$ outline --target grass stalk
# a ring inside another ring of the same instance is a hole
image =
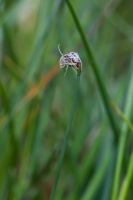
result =
[[[127,123],[123,123],[121,131],[121,134],[118,148],[118,152],[116,166],[114,178],[114,183],[112,184],[113,186],[112,191],[111,200],[116,200],[117,198],[119,183],[121,173],[123,157],[124,156],[124,152],[126,143],[127,135],[128,126]],[[133,104],[132,100],[133,96],[133,92],[132,88],[133,82],[133,68],[132,71],[130,81],[128,87],[127,97],[125,105],[124,113],[127,118],[130,118],[132,111]],[[131,66],[133,63],[133,57],[132,59]]]
[[[118,200],[125,200],[128,198],[126,197],[128,190],[132,177],[133,171],[133,152],[130,157],[130,161],[129,162],[127,174],[123,182],[120,192]]]
[[[94,198],[96,194],[97,188],[99,188],[102,181],[105,176],[107,169],[107,168],[109,164],[109,160],[111,151],[111,147],[109,145],[106,150],[106,152],[102,159],[97,171],[96,172],[90,183],[88,184],[86,189],[81,199],[82,200],[90,200],[94,199]]]
[[[118,131],[118,128],[116,124],[115,119],[113,115],[111,107],[109,101],[110,103],[109,99],[105,86],[103,82],[103,80],[99,71],[99,67],[96,61],[92,50],[90,46],[84,33],[80,23],[76,14],[69,0],[66,0],[67,5],[71,13],[74,20],[76,26],[78,30],[80,35],[85,49],[87,54],[87,56],[89,60],[90,67],[91,67],[95,77],[101,95],[105,108],[107,112],[108,117],[114,133],[115,139],[117,142],[119,133]]]
[[[70,130],[71,126],[74,113],[76,102],[78,93],[80,78],[80,74],[77,75],[76,88],[73,101],[71,109],[69,118],[66,131],[64,138],[64,140],[61,151],[57,167],[57,169],[53,185],[50,197],[50,200],[53,200],[55,195],[55,193],[57,186],[59,178],[61,172],[61,168],[62,166],[63,160],[65,153],[67,145],[68,139],[70,132]]]
[[[124,122],[125,122],[132,133],[133,133],[133,124],[132,123],[125,115],[117,106],[118,105],[115,105],[112,101],[111,104],[113,108],[118,115],[123,121]]]
[[[101,150],[100,149],[103,144],[103,138],[105,138],[106,122],[105,120],[104,123],[105,124],[102,124],[98,131],[97,136],[95,140],[91,146],[90,145],[89,150],[84,157],[84,160],[80,162],[80,165],[78,171],[78,176],[75,180],[75,182],[74,186],[72,190],[67,198],[67,200],[77,200],[81,194],[84,186],[84,181],[90,172],[93,167],[93,162],[94,164],[97,154],[97,152]]]

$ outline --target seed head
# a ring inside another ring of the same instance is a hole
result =
[[[67,72],[68,68],[69,67],[70,67],[78,74],[80,74],[82,70],[82,63],[80,58],[78,54],[79,53],[72,52],[63,55],[59,47],[60,45],[59,43],[58,47],[59,53],[60,51],[61,57],[59,63],[60,64],[60,68],[66,67],[66,71],[64,75],[65,76]]]

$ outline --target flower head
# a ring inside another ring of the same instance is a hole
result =
[[[70,67],[78,74],[80,74],[82,69],[82,63],[78,54],[79,53],[72,52],[63,55],[59,47],[61,45],[58,45],[58,49],[61,55],[61,57],[59,63],[60,64],[60,68],[62,68],[66,66],[66,71],[64,75],[65,76],[67,72],[68,68],[69,67]]]

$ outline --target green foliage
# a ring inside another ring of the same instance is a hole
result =
[[[19,200],[24,199],[33,200],[50,199],[50,195],[54,184],[55,176],[59,175],[57,179],[58,184],[54,197],[55,200],[75,200],[79,199],[84,200],[122,200],[132,200],[133,192],[133,160],[132,150],[133,136],[132,132],[133,122],[133,58],[132,54],[133,44],[133,23],[132,19],[133,15],[132,9],[133,5],[133,1],[115,0],[106,1],[90,0],[76,0],[72,1],[54,0],[49,1],[43,0],[1,0],[0,3],[0,200]],[[76,79],[76,73],[69,67],[68,72],[64,78],[65,68],[59,70],[59,63],[60,55],[58,51],[58,44],[60,44],[62,53],[77,52],[81,58],[83,67],[80,77],[80,81],[77,100],[72,123],[71,129],[67,129],[67,121],[71,122],[69,115],[73,97],[76,91],[75,85]],[[66,129],[68,134],[65,140],[65,146],[62,154],[60,154],[63,145]],[[56,174],[57,167],[60,173]],[[62,164],[58,167],[58,162]]]

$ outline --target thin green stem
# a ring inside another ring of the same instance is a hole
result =
[[[130,161],[129,162],[127,174],[124,180],[121,188],[120,193],[118,200],[126,200],[126,197],[130,183],[132,178],[133,170],[133,152],[130,157]]]
[[[91,48],[87,40],[80,23],[76,14],[73,8],[73,7],[69,1],[70,0],[66,0],[66,2],[68,6],[74,20],[76,26],[78,30],[82,40],[84,46],[87,54],[88,60],[89,58],[89,63],[91,67],[98,85],[100,93],[104,103],[106,111],[107,111],[108,117],[110,121],[114,134],[116,141],[118,140],[118,136],[119,134],[117,125],[114,118],[110,104],[109,98],[105,87],[103,82],[102,78],[98,69],[100,69],[100,68],[97,64]]]
[[[111,104],[115,111],[120,117],[123,121],[124,122],[125,122],[132,133],[133,133],[133,124],[132,123],[120,109],[112,102]]]
[[[96,170],[95,174],[92,179],[91,181],[92,182],[88,184],[84,193],[81,199],[82,200],[90,200],[94,199],[94,197],[96,193],[97,188],[101,186],[100,185],[102,181],[104,176],[105,176],[107,169],[107,168],[109,164],[109,160],[111,151],[111,147],[109,145],[106,150],[105,155],[104,155],[98,168],[98,170]]]
[[[62,147],[62,148],[59,159],[56,173],[53,186],[52,189],[50,197],[50,200],[53,200],[54,198],[55,193],[57,186],[60,174],[63,161],[63,160],[65,153],[67,145],[68,139],[70,132],[70,130],[71,126],[74,113],[76,102],[78,93],[80,78],[80,74],[77,75],[76,88],[73,101],[70,114],[67,127],[66,132],[64,137],[64,141]]]
[[[116,166],[114,178],[114,183],[111,185],[113,185],[111,195],[112,193],[111,198],[111,200],[116,200],[117,198],[118,191],[120,178],[122,166],[122,164],[124,153],[126,142],[127,137],[127,133],[128,127],[126,123],[123,123],[122,126],[120,139],[118,148],[118,152]],[[125,116],[129,119],[132,113],[133,101],[132,102],[133,96],[133,91],[132,87],[133,83],[133,68],[132,71],[130,81],[128,86],[127,99],[126,99],[124,112]],[[132,67],[133,61],[133,57],[132,60],[131,65]]]

